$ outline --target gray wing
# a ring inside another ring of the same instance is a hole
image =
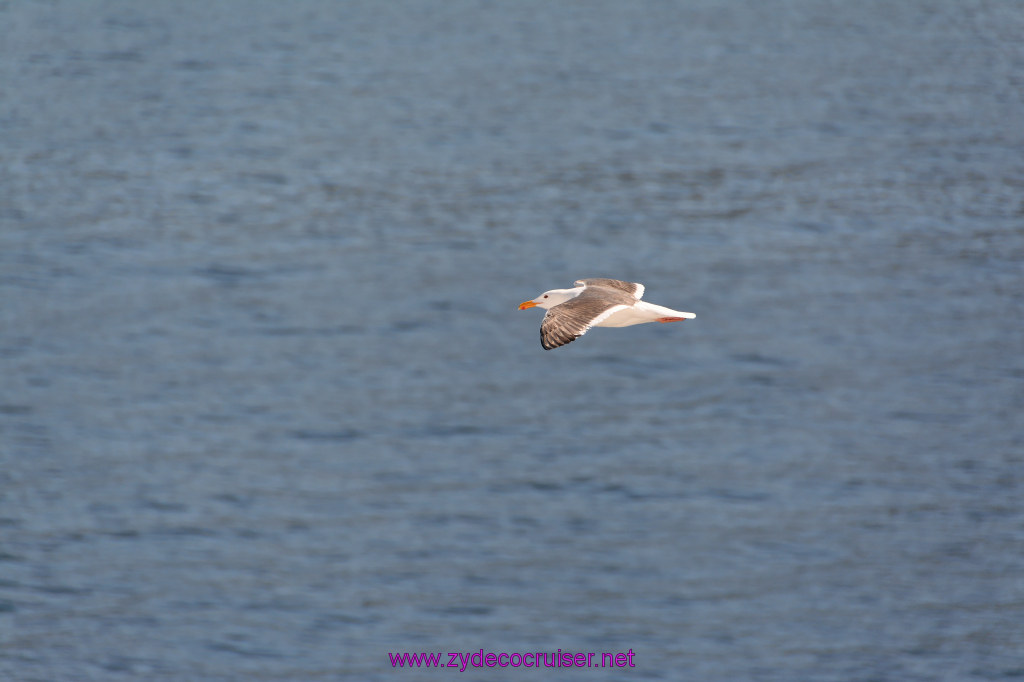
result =
[[[542,321],[540,329],[541,342],[544,349],[549,350],[570,343],[587,332],[592,326],[617,310],[633,306],[636,300],[633,295],[617,289],[601,286],[592,288],[588,286],[580,295],[566,302],[553,307],[546,314]]]
[[[578,280],[574,283],[576,286],[593,287],[605,287],[625,292],[634,296],[637,301],[642,298],[645,288],[643,284],[624,281],[606,278],[589,278]]]

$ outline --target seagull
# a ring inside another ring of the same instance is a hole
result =
[[[537,307],[548,310],[540,326],[541,345],[547,351],[569,343],[583,335],[592,327],[622,327],[656,321],[664,323],[696,318],[694,313],[679,311],[646,302],[641,300],[645,288],[643,284],[604,278],[591,278],[574,281],[574,288],[550,290],[519,305],[520,310]]]

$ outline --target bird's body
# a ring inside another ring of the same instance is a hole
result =
[[[669,322],[695,318],[693,313],[679,311],[640,300],[644,292],[643,284],[603,278],[592,278],[575,281],[573,288],[551,290],[521,304],[520,309],[540,307],[548,311],[543,319],[540,330],[542,346],[548,350],[570,343],[593,327],[622,327],[651,322]]]

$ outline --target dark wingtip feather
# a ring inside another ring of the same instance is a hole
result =
[[[572,342],[576,340],[581,335],[570,335],[566,334],[560,335],[553,333],[545,336],[543,329],[542,329],[540,334],[541,344],[544,350],[552,350]]]

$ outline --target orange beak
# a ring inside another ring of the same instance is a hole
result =
[[[529,300],[520,304],[519,307],[520,310],[524,310],[530,308],[535,307],[539,304],[531,300]]]

